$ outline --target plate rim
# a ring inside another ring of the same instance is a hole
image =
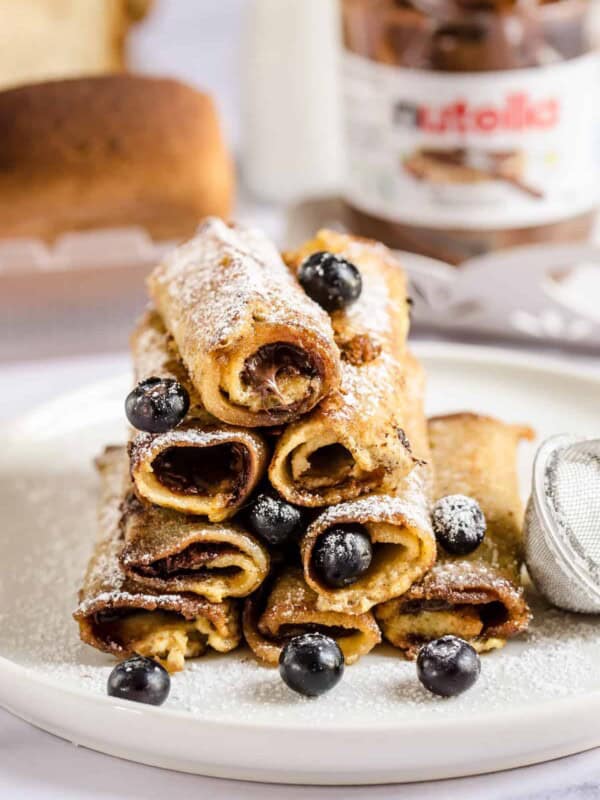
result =
[[[63,697],[83,704],[89,709],[96,708],[99,713],[124,712],[137,718],[164,721],[169,718],[175,726],[179,721],[212,727],[222,732],[304,734],[315,730],[309,721],[290,721],[280,719],[253,721],[249,719],[203,716],[194,711],[164,707],[158,708],[119,700],[84,689],[61,684],[60,679],[37,673],[34,667],[26,667],[0,654],[0,705],[15,715],[32,721],[29,711],[19,712],[11,703],[11,697],[26,693],[29,686],[52,689],[58,702]],[[584,364],[567,364],[559,359],[541,355],[533,361],[531,352],[515,352],[509,349],[441,342],[416,341],[411,344],[420,357],[431,360],[460,361],[486,366],[501,365],[537,373],[544,373],[557,378],[568,376],[580,379],[600,390],[600,373]],[[330,734],[342,732],[351,735],[379,732],[399,736],[433,730],[440,734],[450,729],[458,735],[466,725],[472,737],[475,728],[483,730],[490,725],[508,727],[523,724],[523,707],[515,705],[507,709],[471,712],[466,715],[460,711],[442,718],[351,721],[319,720],[319,729]],[[574,696],[537,700],[525,705],[528,727],[542,724],[548,719],[555,725],[580,713],[586,716],[600,709],[600,687]],[[86,384],[80,388],[62,393],[27,412],[0,424],[0,434],[14,441],[40,414],[46,415],[70,398],[95,395],[125,381],[125,372],[115,376]],[[530,753],[523,756],[522,764],[545,760],[543,756],[535,759]],[[564,755],[584,749],[565,744]],[[600,730],[594,742],[589,747],[600,746]]]

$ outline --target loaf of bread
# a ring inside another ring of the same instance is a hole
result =
[[[0,237],[39,237],[50,241],[62,232],[99,228],[142,226],[157,240],[189,237],[205,215],[229,216],[233,186],[232,164],[222,139],[212,98],[176,81],[126,75],[113,75],[34,84],[0,92]]]
[[[0,88],[6,88],[46,80],[118,71],[124,67],[126,35],[132,22],[143,17],[149,7],[149,0],[43,0],[0,0]]]

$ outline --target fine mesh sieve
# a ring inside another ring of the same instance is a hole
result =
[[[525,551],[527,567],[539,591],[552,603],[567,610],[588,613],[600,613],[600,440],[588,440],[564,435],[551,438],[542,444],[536,456],[533,475],[533,488],[525,519]]]

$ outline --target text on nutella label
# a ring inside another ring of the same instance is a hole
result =
[[[436,227],[507,228],[553,223],[592,209],[599,202],[600,166],[600,60],[596,54],[539,68],[498,72],[450,74],[402,68],[377,63],[347,52],[344,57],[345,118],[349,175],[346,195],[353,205],[369,213],[398,222]]]

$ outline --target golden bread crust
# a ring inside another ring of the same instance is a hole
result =
[[[226,216],[230,213],[233,184],[232,165],[221,136],[212,98],[174,80],[122,74],[64,80],[28,85],[0,92],[0,237],[38,237],[49,241],[64,232],[99,228],[141,226],[157,239],[177,239],[191,235],[201,219],[210,214]]]

